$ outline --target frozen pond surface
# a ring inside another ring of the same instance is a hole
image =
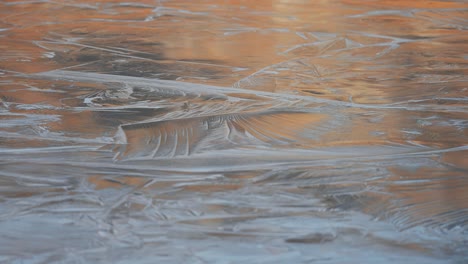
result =
[[[76,0],[58,1],[3,0],[0,9],[0,263],[468,263],[468,4],[464,1],[347,0],[335,1],[266,0],[146,1],[129,2]]]

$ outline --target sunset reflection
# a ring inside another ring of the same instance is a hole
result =
[[[297,263],[306,262],[349,263],[461,263],[467,259],[468,182],[467,107],[467,4],[463,1],[258,0],[146,1],[131,2],[75,0],[59,1],[26,1],[8,0],[0,2],[0,198],[1,262],[10,263],[150,263],[157,262],[180,263]]]

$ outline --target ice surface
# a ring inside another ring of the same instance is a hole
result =
[[[128,2],[73,0],[69,1],[6,1],[0,2],[0,214],[0,263],[464,263],[468,261],[468,135],[467,4],[463,1],[220,1],[148,1]]]

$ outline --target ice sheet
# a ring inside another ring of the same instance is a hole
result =
[[[183,1],[179,0],[126,2],[74,0],[66,1],[23,1],[9,0],[0,2],[0,263],[457,263],[468,261],[468,70],[467,51],[468,5],[463,1],[283,1]]]

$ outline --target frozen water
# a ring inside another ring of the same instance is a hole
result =
[[[131,2],[73,0],[67,1],[4,1],[0,3],[0,214],[0,263],[463,263],[468,262],[468,91],[467,50],[468,6],[464,1],[217,1],[148,0]]]

